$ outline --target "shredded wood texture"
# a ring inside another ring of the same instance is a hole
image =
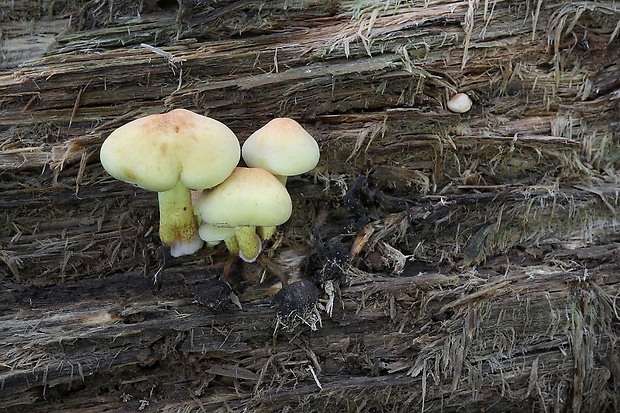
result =
[[[0,406],[7,411],[316,412],[487,411],[620,412],[620,239],[617,232],[620,172],[620,5],[614,1],[326,1],[66,0],[50,2],[0,0],[0,325]],[[287,181],[294,205],[293,216],[268,247],[262,264],[231,263],[222,246],[166,262],[161,290],[155,291],[151,279],[162,263],[157,234],[157,195],[112,179],[100,166],[97,150],[110,131],[134,118],[181,107],[222,120],[243,140],[275,116],[295,117],[318,141],[323,155],[316,170]],[[290,279],[308,278],[320,289],[319,305],[293,322],[273,309],[279,270]],[[242,306],[203,306],[205,285],[224,275]],[[445,102],[457,91],[470,95],[474,107],[466,114],[449,113]]]

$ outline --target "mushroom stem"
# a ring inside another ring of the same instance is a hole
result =
[[[262,250],[262,246],[260,238],[256,233],[256,226],[239,226],[235,228],[235,233],[239,247],[239,255],[245,262],[254,262]]]
[[[275,226],[260,226],[257,228],[257,232],[260,238],[264,241],[266,241],[272,238],[278,228]]]
[[[158,193],[160,216],[160,224],[159,233],[161,241],[165,245],[169,245],[171,249],[170,254],[174,257],[191,254],[197,251],[202,245],[202,241],[198,235],[198,229],[193,210],[190,190],[179,182],[177,185],[170,190]]]
[[[238,241],[235,235],[231,237],[224,240],[226,246],[228,250],[231,254],[237,255],[240,253],[240,249]]]
[[[287,180],[287,176],[285,175],[280,175],[274,174],[275,177],[281,182],[283,186],[286,186]]]

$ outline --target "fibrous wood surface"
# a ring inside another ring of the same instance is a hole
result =
[[[0,191],[0,406],[7,411],[308,411],[394,412],[403,411],[508,411],[611,412],[620,410],[620,238],[617,234],[620,121],[620,6],[617,2],[479,1],[115,1],[0,1]],[[98,149],[108,133],[131,119],[177,107],[189,109],[225,122],[242,140],[275,116],[295,117],[318,141],[323,155],[316,170],[288,180],[295,213],[264,254],[292,280],[309,279],[320,289],[320,307],[284,326],[272,304],[278,278],[264,265],[235,263],[227,276],[242,306],[206,307],[201,295],[228,267],[224,248],[204,249],[195,255],[167,261],[159,291],[151,279],[160,266],[157,195],[112,179],[98,162]],[[474,100],[472,111],[461,115],[446,111],[446,100],[459,90]]]

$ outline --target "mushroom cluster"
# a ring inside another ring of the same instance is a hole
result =
[[[249,136],[242,146],[242,157],[246,167],[237,167],[225,181],[211,190],[203,191],[197,207],[203,222],[200,227],[200,236],[206,243],[216,243],[224,241],[229,251],[248,262],[255,261],[262,249],[262,242],[272,238],[277,226],[289,220],[292,210],[291,199],[285,187],[288,176],[298,175],[309,171],[317,165],[320,156],[318,144],[295,120],[288,118],[275,118]]]
[[[201,248],[203,241],[212,246],[224,241],[229,251],[249,262],[254,261],[261,252],[262,242],[272,237],[277,226],[287,221],[291,217],[292,205],[290,196],[285,188],[287,177],[307,172],[317,165],[319,158],[319,145],[295,120],[277,117],[252,134],[241,148],[235,134],[221,122],[183,109],[176,109],[167,113],[146,116],[127,123],[110,134],[101,147],[100,158],[104,169],[117,179],[134,184],[146,189],[158,192],[160,215],[159,233],[162,244],[169,246],[172,257],[192,254]],[[246,166],[238,166],[241,156]]]

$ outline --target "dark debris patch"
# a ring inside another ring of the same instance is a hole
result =
[[[340,283],[345,282],[345,277],[343,268],[350,263],[348,249],[344,244],[337,242],[324,242],[321,238],[319,233],[316,230],[313,235],[313,239],[315,243],[316,253],[307,257],[302,265],[302,271],[307,278],[313,280],[316,284],[321,285],[328,281],[333,281]]]
[[[301,280],[283,287],[273,298],[273,306],[275,307],[277,318],[277,323],[276,332],[280,326],[290,332],[303,323],[307,325],[314,331],[321,325],[321,318],[317,306],[319,295],[319,291],[311,281],[307,280]]]
[[[210,279],[203,283],[198,285],[195,287],[194,296],[197,302],[211,310],[220,311],[227,310],[233,303],[240,307],[239,300],[228,283],[218,279]]]

